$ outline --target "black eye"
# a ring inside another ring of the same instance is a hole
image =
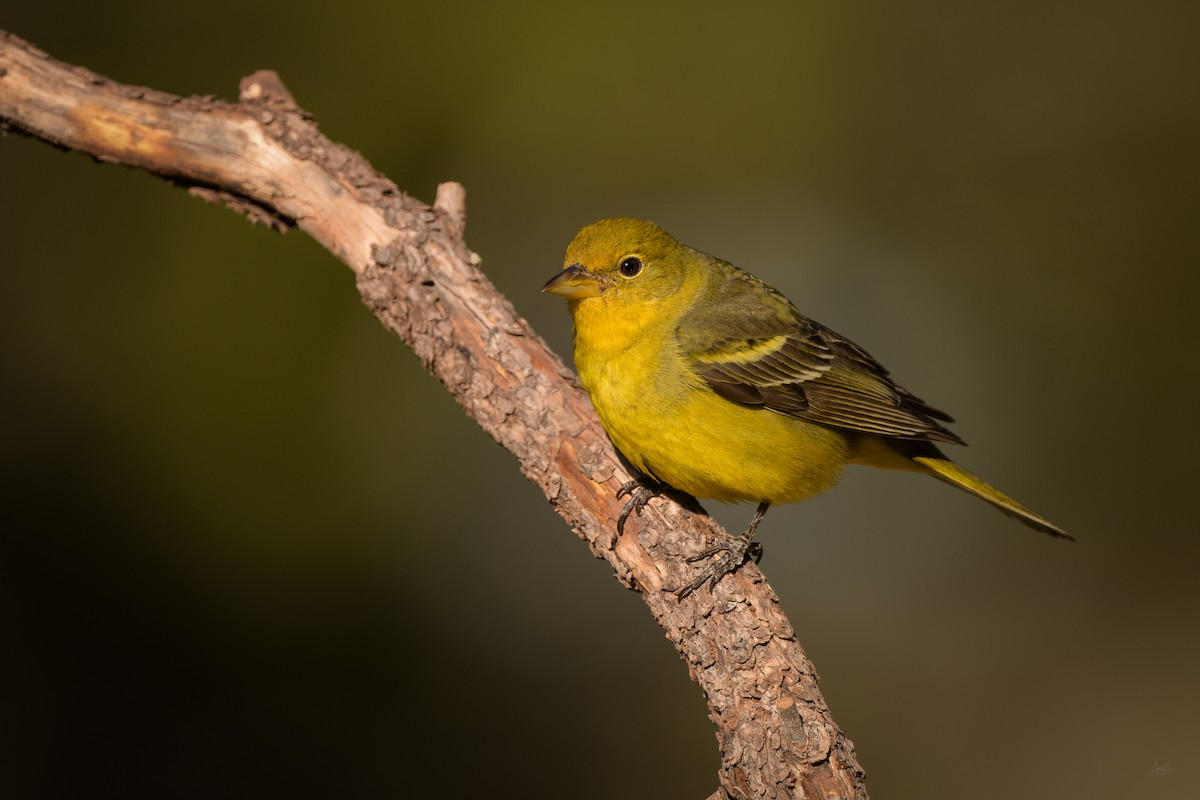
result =
[[[634,277],[640,273],[643,267],[641,259],[634,256],[625,258],[620,264],[619,269],[620,273],[627,277]]]

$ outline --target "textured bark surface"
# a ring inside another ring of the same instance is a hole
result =
[[[117,84],[84,69],[59,63],[13,36],[0,32],[0,126],[108,161],[146,169],[277,229],[299,226],[354,271],[365,306],[410,346],[480,427],[515,456],[523,474],[538,486],[593,554],[609,562],[622,584],[639,592],[707,697],[723,759],[715,798],[803,797],[864,798],[863,774],[851,743],[834,723],[817,686],[818,680],[775,596],[754,563],[679,602],[672,592],[704,567],[685,562],[722,531],[707,517],[692,513],[666,497],[656,499],[616,537],[617,489],[628,477],[573,375],[483,275],[464,241],[465,193],[457,184],[443,184],[432,207],[406,195],[356,153],[325,138],[272,72],[260,72],[243,80],[238,104],[197,97],[181,98],[147,89]]]

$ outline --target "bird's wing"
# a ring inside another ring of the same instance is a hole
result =
[[[833,427],[905,439],[962,443],[961,439],[937,422],[954,420],[893,382],[887,370],[855,343],[802,316],[789,301],[771,287],[739,269],[717,288],[718,303],[693,308],[675,331],[679,348],[698,376],[719,395],[734,402],[760,406],[785,415]]]

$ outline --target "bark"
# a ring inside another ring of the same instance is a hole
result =
[[[689,511],[666,496],[654,500],[616,536],[617,488],[629,478],[572,374],[486,278],[464,240],[465,192],[457,183],[442,184],[432,207],[406,195],[357,153],[324,137],[273,72],[259,72],[242,80],[238,104],[205,97],[184,98],[114,82],[85,69],[60,63],[14,36],[0,31],[0,127],[111,162],[145,169],[279,230],[300,227],[355,272],[364,303],[386,326],[408,344],[476,422],[515,457],[523,474],[539,488],[594,555],[609,562],[622,585],[639,592],[705,694],[723,758],[715,798],[866,798],[862,773],[851,743],[834,722],[819,691],[818,678],[757,566],[752,564],[681,601],[672,593],[704,566],[685,562],[723,532],[708,517]]]

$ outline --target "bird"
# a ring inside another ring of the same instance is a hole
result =
[[[806,500],[831,488],[848,463],[929,475],[976,496],[1039,532],[1070,541],[1073,536],[947,458],[938,445],[966,443],[944,425],[954,419],[901,386],[863,347],[804,315],[773,286],[732,264],[681,243],[652,221],[612,217],[584,227],[568,245],[562,269],[543,286],[544,292],[566,298],[573,325],[574,360],[579,379],[612,443],[638,474],[616,492],[629,498],[618,519],[617,531],[654,496],[672,490],[697,498],[759,504],[753,518],[741,536],[730,537],[688,559],[690,563],[720,556],[675,593],[682,599],[708,582],[711,592],[723,577],[763,551],[753,536],[770,506]]]

